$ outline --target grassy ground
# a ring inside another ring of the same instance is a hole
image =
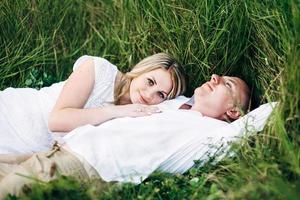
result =
[[[208,163],[194,168],[184,175],[155,174],[138,186],[127,184],[111,186],[106,192],[100,192],[98,183],[82,185],[70,179],[63,178],[50,184],[37,186],[22,198],[47,199],[138,199],[297,199],[300,195],[300,138],[299,134],[300,60],[300,0],[272,0],[267,1],[255,0],[202,0],[166,0],[162,1],[150,0],[141,1],[135,0],[109,1],[57,0],[48,1],[44,0],[18,1],[2,0],[0,6],[0,85],[1,89],[11,86],[16,87],[43,87],[66,78],[70,72],[74,61],[81,55],[85,54],[102,56],[114,63],[123,71],[127,70],[143,57],[162,51],[170,53],[184,64],[190,81],[187,95],[192,94],[194,88],[209,78],[212,73],[240,76],[248,82],[262,102],[275,100],[280,102],[267,127],[263,132],[244,141],[242,146],[238,146],[232,149],[236,156],[225,159],[215,165]]]

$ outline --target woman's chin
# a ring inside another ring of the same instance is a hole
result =
[[[133,97],[134,98],[130,98],[131,103],[134,104],[141,104],[138,99]]]

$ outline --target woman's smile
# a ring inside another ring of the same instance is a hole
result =
[[[143,94],[139,93],[139,97],[138,100],[140,104],[148,104],[148,103],[142,95]]]

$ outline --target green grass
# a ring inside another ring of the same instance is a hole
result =
[[[63,178],[51,184],[38,186],[22,198],[49,199],[51,195],[58,199],[138,199],[297,199],[300,195],[300,125],[299,121],[300,75],[300,0],[247,0],[243,1],[235,0],[189,0],[165,1],[148,0],[142,1],[134,0],[112,1],[81,0],[67,1],[51,0],[12,1],[2,0],[0,6],[0,89],[8,87],[43,87],[66,78],[71,71],[74,61],[83,54],[95,55],[105,57],[118,66],[122,71],[126,71],[142,58],[161,51],[170,53],[184,64],[189,80],[187,95],[191,95],[194,88],[209,78],[212,73],[240,76],[248,82],[255,91],[254,97],[260,96],[260,102],[275,101],[280,102],[267,127],[263,132],[244,141],[242,146],[238,145],[233,148],[236,156],[226,158],[217,164],[207,163],[194,168],[183,175],[154,174],[141,185],[126,184],[111,186],[105,193],[99,190],[97,184],[79,184],[70,179]]]

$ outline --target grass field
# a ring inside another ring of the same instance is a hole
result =
[[[65,0],[41,0],[21,1],[1,0],[0,8],[0,90],[9,87],[43,87],[66,78],[71,71],[74,61],[80,56],[86,54],[104,57],[114,63],[123,71],[128,70],[140,59],[157,52],[167,52],[177,58],[185,67],[189,82],[187,96],[191,95],[194,88],[209,78],[212,73],[240,76],[252,85],[257,102],[279,101],[279,105],[272,116],[265,130],[259,134],[245,140],[242,146],[237,145],[232,150],[236,156],[226,158],[216,164],[207,163],[194,168],[184,175],[154,174],[140,185],[125,184],[112,186],[105,192],[100,192],[98,183],[84,185],[64,177],[50,184],[39,185],[28,191],[24,199],[170,199],[300,199],[300,124],[299,120],[300,96],[300,0],[292,0],[172,0],[124,0],[116,1],[104,0],[100,1],[92,0]]]

